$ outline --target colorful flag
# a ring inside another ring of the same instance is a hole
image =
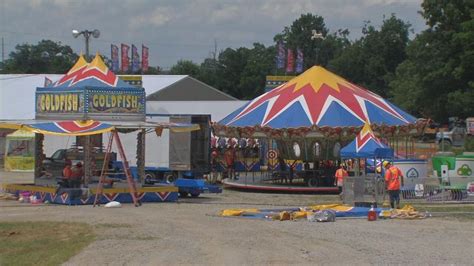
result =
[[[52,83],[52,80],[46,77],[45,78],[44,83],[44,87],[48,87],[48,86],[52,85],[53,81]]]
[[[294,54],[292,49],[288,48],[287,55],[287,65],[286,72],[289,73],[294,71]]]
[[[126,73],[129,71],[130,63],[128,54],[129,52],[129,46],[125,44],[121,44],[121,56],[122,64],[121,69],[122,73]]]
[[[138,50],[136,46],[132,44],[132,73],[136,73],[140,71],[140,58],[138,52]]]
[[[303,51],[299,48],[297,48],[296,61],[296,67],[295,71],[296,73],[300,73],[303,72],[303,61],[304,63],[303,55]]]
[[[142,43],[142,71],[144,72],[148,71],[149,63],[148,59],[149,53],[149,48],[145,46]]]
[[[283,43],[281,42],[279,42],[277,46],[277,59],[276,57],[277,65],[277,69],[283,69],[285,64],[285,47]]]
[[[111,65],[112,70],[114,73],[118,73],[119,69],[119,55],[118,57],[119,49],[117,45],[111,44],[111,59],[112,67]]]

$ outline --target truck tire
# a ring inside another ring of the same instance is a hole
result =
[[[308,188],[309,187],[317,187],[319,185],[319,181],[318,178],[314,177],[310,178],[307,181]]]
[[[179,194],[180,197],[184,198],[188,197],[189,193],[188,192],[180,191]]]
[[[444,139],[444,149],[446,150],[450,150],[452,145],[452,144],[451,140],[447,139]],[[439,140],[438,145],[440,150],[443,146],[443,140]]]
[[[191,195],[191,197],[195,198],[199,196],[201,194],[198,192],[192,192]]]
[[[169,183],[173,183],[176,179],[176,177],[172,174],[167,174],[165,177],[165,182]]]
[[[145,172],[145,181],[144,179],[145,184],[154,184],[154,183],[156,180],[156,175],[152,172],[147,172],[149,171]]]

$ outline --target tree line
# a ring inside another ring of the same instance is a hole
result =
[[[398,18],[394,14],[384,18],[381,27],[375,27],[369,22],[365,22],[361,37],[355,40],[349,40],[349,30],[341,29],[331,33],[327,27],[322,16],[311,14],[303,14],[290,25],[274,36],[275,45],[267,46],[255,42],[252,47],[228,48],[221,50],[217,55],[205,59],[200,65],[188,60],[179,61],[166,73],[189,75],[239,99],[248,100],[260,95],[264,92],[266,75],[285,75],[284,69],[276,69],[276,43],[284,42],[287,48],[302,50],[304,57],[304,70],[314,65],[321,65],[352,82],[368,89],[388,99],[413,115],[419,117],[431,118],[439,122],[446,122],[451,115],[463,118],[474,115],[474,2],[466,0],[438,1],[425,0],[421,5],[420,15],[426,20],[427,28],[410,39],[411,24]],[[72,65],[77,57],[70,47],[44,39],[36,45],[22,44],[17,46],[2,66],[1,73],[65,73]],[[160,68],[151,68],[146,74],[165,74]],[[323,38],[311,38],[313,30],[322,34]]]

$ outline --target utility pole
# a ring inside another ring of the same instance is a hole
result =
[[[214,39],[214,52],[213,56],[214,62],[216,60],[217,48],[217,41],[218,40]]]
[[[92,31],[87,30],[81,31],[76,30],[72,30],[72,34],[74,38],[76,38],[80,35],[83,35],[85,39],[85,46],[86,52],[85,50],[86,55],[86,59],[89,60],[89,42],[90,36],[94,36],[92,37],[97,38],[100,36],[100,31],[96,29]]]
[[[4,56],[5,58],[4,49],[4,38],[3,35],[1,40],[2,52],[2,65],[4,62]]]

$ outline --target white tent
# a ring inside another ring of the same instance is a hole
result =
[[[64,75],[54,74],[8,74],[6,75],[0,75],[0,119],[34,119],[35,115],[35,91],[37,87],[44,87],[45,76],[54,82]],[[219,121],[236,109],[244,105],[247,101],[216,101],[211,100],[209,101],[147,101],[146,105],[147,114],[156,115],[189,115],[193,114],[210,115],[212,121]],[[174,84],[186,78],[186,75],[142,75],[142,85],[145,89],[147,95],[150,95]],[[160,156],[151,156],[147,154],[147,165],[154,166],[167,166],[169,146],[168,141],[169,137],[168,132],[164,132],[161,138],[150,138],[147,142],[147,146],[153,145],[155,150],[160,151]],[[58,149],[69,147],[75,140],[75,138],[58,137],[54,137],[47,136],[45,140],[45,151],[47,156],[49,156]],[[127,157],[133,166],[135,162],[134,148],[127,152]],[[136,143],[136,136],[132,135],[122,137],[125,143],[129,138],[131,143]],[[160,117],[148,118],[159,121],[164,121],[168,118]],[[152,150],[148,148],[147,153]]]
[[[7,74],[3,75],[0,75],[0,119],[34,119],[35,113],[35,91],[37,87],[43,87],[44,83],[46,77],[53,81],[60,79],[64,75],[56,74]],[[147,96],[169,86],[187,77],[186,75],[144,75],[142,78],[143,86],[145,89]]]

